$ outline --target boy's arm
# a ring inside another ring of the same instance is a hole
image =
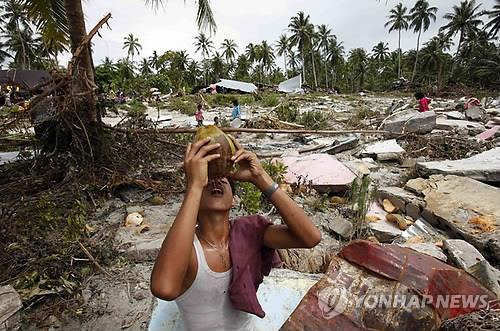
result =
[[[286,225],[272,225],[268,227],[264,234],[264,243],[267,247],[279,249],[296,248],[311,248],[317,245],[321,240],[321,233],[306,214],[302,208],[282,190],[279,189],[269,197],[269,202],[273,204],[279,213]],[[269,188],[274,182],[265,171],[263,175],[255,180],[254,184],[263,192]]]
[[[280,214],[286,225],[270,225],[266,230],[264,236],[264,243],[267,247],[283,249],[290,248],[311,248],[317,245],[321,240],[321,233],[301,208],[283,191],[279,189],[272,194],[269,200],[276,208]],[[251,182],[264,192],[274,183],[271,177],[266,173],[256,155],[243,149],[236,140],[233,140],[237,146],[238,150],[233,159],[239,166],[239,170],[231,176],[233,180],[240,181]]]
[[[166,300],[175,300],[181,293],[186,275],[188,270],[197,220],[197,216],[202,193],[204,188],[208,182],[208,162],[221,156],[219,154],[207,155],[208,152],[218,147],[219,144],[207,145],[211,138],[207,138],[189,146],[186,152],[185,161],[185,170],[188,182],[185,197],[181,207],[163,243],[154,265],[151,277],[151,292],[158,298]]]

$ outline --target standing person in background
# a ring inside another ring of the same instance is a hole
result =
[[[195,118],[198,124],[198,126],[203,126],[203,122],[204,118],[202,110],[202,105],[198,103],[197,110],[195,113]]]
[[[233,102],[232,119],[233,120],[238,119],[236,118],[241,119],[241,109],[237,99],[234,99]]]
[[[419,109],[418,107],[419,112],[426,112],[430,110],[429,107],[429,105],[431,101],[431,99],[425,96],[424,93],[420,92],[416,92],[414,96],[419,102]]]

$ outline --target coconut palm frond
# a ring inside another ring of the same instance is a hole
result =
[[[210,0],[195,0],[198,6],[196,18],[197,24],[200,30],[205,31],[207,30],[211,33],[216,33],[217,27],[212,9],[211,10]],[[167,0],[145,0],[146,5],[150,5],[153,9],[158,10],[159,8],[164,6]]]
[[[22,4],[26,7],[29,16],[40,30],[41,31],[42,39],[47,48],[59,52],[65,50],[69,43],[69,30],[64,0],[22,0]]]

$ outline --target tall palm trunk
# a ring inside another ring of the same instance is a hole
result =
[[[327,61],[325,59],[324,64],[325,70],[325,74],[326,88],[328,89],[329,86],[328,73]]]
[[[318,84],[316,72],[315,67],[314,52],[312,49],[311,51],[312,67],[314,79],[315,85],[315,89],[319,88],[318,87]]]
[[[401,29],[399,29],[398,32],[398,79],[402,78],[401,77]]]
[[[286,79],[290,78],[288,77],[287,62],[287,52],[285,49],[283,56],[284,54],[284,63],[285,75]]]
[[[413,82],[416,74],[417,66],[418,62],[419,48],[419,43],[421,35],[422,29],[420,29],[419,32],[417,39],[417,44],[416,57],[415,61],[414,68],[411,81]]]
[[[453,61],[452,68],[451,72],[453,76],[454,75],[457,65],[459,58],[460,49],[463,41],[463,38],[464,34],[462,30],[460,33],[459,43],[458,41],[457,50],[455,55],[455,59]]]
[[[81,0],[65,0],[65,5],[68,21],[71,46],[71,50],[73,55],[87,35],[86,30],[84,17]],[[89,47],[85,47],[78,59],[78,63],[74,65],[73,74],[72,92],[75,94],[82,93],[88,93],[90,88],[89,83],[94,84],[94,79],[93,68],[90,53],[90,45]],[[87,120],[93,123],[97,123],[96,102],[93,91],[90,94],[86,95],[84,100],[82,100],[87,109]]]
[[[302,63],[302,83],[304,83],[306,79],[305,64],[304,48],[303,44],[301,49]]]
[[[26,69],[26,49],[23,37],[22,36],[21,31],[19,25],[19,23],[16,19],[16,28],[21,46],[22,51],[23,55],[22,60],[23,60],[22,65],[22,69]]]

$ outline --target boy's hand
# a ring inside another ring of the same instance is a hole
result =
[[[255,154],[244,149],[234,138],[235,137],[230,136],[237,149],[237,151],[231,159],[233,162],[239,166],[238,170],[232,173],[229,177],[233,180],[243,182],[250,182],[257,186],[259,189],[263,190],[272,184],[272,180],[266,172],[262,166],[260,161]]]
[[[219,147],[221,144],[208,144],[212,138],[206,138],[195,143],[190,143],[186,150],[184,164],[184,170],[186,174],[188,186],[188,189],[193,187],[198,188],[204,188],[208,183],[208,163],[220,157],[220,154],[214,154],[206,155],[211,151]]]

